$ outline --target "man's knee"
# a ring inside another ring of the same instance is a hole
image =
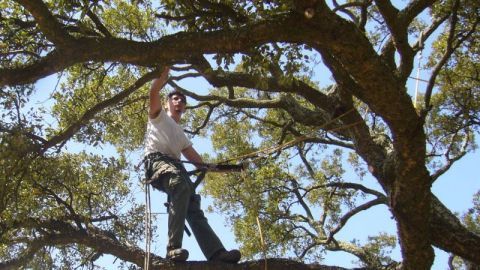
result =
[[[191,206],[190,208],[195,210],[196,209],[202,209],[200,208],[201,204],[201,196],[198,194],[192,194],[190,200]]]
[[[203,211],[201,209],[201,199],[200,195],[196,194],[193,194],[190,198],[190,204],[188,210],[188,217],[189,221],[203,219],[201,220],[206,219],[206,218]]]

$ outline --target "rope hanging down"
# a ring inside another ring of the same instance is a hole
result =
[[[145,211],[145,241],[146,245],[145,249],[144,268],[145,270],[149,270],[150,260],[150,253],[152,233],[151,222],[151,211],[150,190],[150,185],[145,180],[145,204],[146,202]]]

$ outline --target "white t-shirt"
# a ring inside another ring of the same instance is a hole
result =
[[[192,145],[191,142],[185,134],[182,127],[175,122],[163,109],[155,119],[148,118],[147,129],[145,139],[145,155],[157,152],[167,155],[175,159],[180,159],[181,155],[181,151]]]

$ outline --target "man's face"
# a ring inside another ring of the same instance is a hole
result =
[[[184,98],[180,95],[174,94],[168,100],[168,105],[170,109],[178,113],[182,113],[185,111],[186,105]]]

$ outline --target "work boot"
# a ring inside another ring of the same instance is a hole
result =
[[[172,249],[167,251],[167,253],[166,258],[173,261],[178,262],[183,262],[187,260],[189,255],[188,251],[184,249],[180,248],[176,248],[178,249]]]
[[[235,249],[233,250],[227,251],[224,249],[222,249],[214,254],[210,260],[213,261],[218,261],[226,263],[230,263],[234,264],[238,262],[240,260],[241,256],[241,255],[240,251]]]

